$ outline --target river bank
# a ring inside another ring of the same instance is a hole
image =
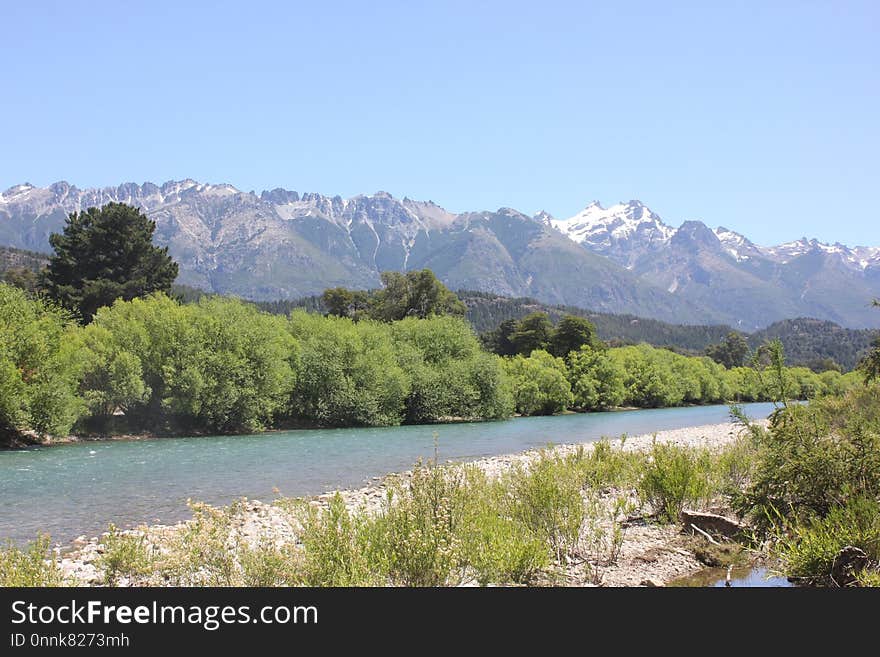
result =
[[[661,525],[634,512],[621,523],[622,539],[616,559],[601,566],[601,571],[586,569],[576,560],[563,560],[553,572],[541,572],[534,583],[552,585],[659,586],[701,570],[706,564],[700,549],[702,540],[674,525]],[[286,497],[270,502],[242,500],[225,510],[229,515],[228,543],[253,547],[268,545],[284,548],[300,549],[302,526],[299,516],[290,512],[296,505]],[[612,449],[624,452],[642,452],[650,449],[654,442],[687,447],[720,448],[736,439],[742,427],[731,423],[720,423],[616,439],[610,442]],[[108,545],[114,538],[105,535],[89,538],[82,536],[70,545],[55,548],[62,573],[84,585],[99,585],[105,581],[104,566]],[[408,471],[385,476],[364,487],[332,491],[305,499],[303,503],[316,508],[326,508],[337,492],[349,511],[362,510],[374,515],[381,509],[391,487],[406,483],[413,471]],[[171,525],[155,525],[127,531],[123,534],[140,539],[148,553],[160,555],[195,522],[187,521]],[[523,452],[483,458],[470,462],[490,478],[496,478],[517,467],[528,467],[541,457],[542,450],[529,450]],[[162,585],[162,581],[146,573],[116,578],[115,585]],[[542,452],[560,456],[572,455],[579,450],[593,450],[595,443],[561,444]],[[632,491],[608,490],[602,492],[600,503],[611,504],[623,494],[632,495]]]
[[[223,434],[186,430],[166,432],[144,431],[110,431],[87,433],[74,433],[58,436],[45,436],[31,430],[17,431],[0,431],[0,451],[20,450],[38,447],[42,448],[84,443],[88,444],[182,438],[197,438],[218,435],[236,436],[273,435],[292,431],[335,430],[339,429],[376,428],[372,427],[322,425],[315,422],[290,420],[276,427],[254,432],[230,432]],[[499,422],[526,417],[519,413],[514,413],[508,417],[495,419],[470,418],[457,416],[441,417],[432,422],[392,425],[388,426],[441,426],[453,424]],[[601,413],[616,413],[649,410],[633,406],[621,406],[604,409]],[[567,409],[553,416],[568,416],[589,414],[589,411]],[[713,404],[681,404],[676,406],[660,408],[695,408],[711,406]]]

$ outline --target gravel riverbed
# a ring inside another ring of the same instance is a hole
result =
[[[662,586],[670,581],[696,572],[705,567],[689,547],[693,545],[693,537],[680,531],[679,527],[640,521],[626,523],[620,553],[615,563],[601,568],[600,584],[604,586]],[[232,524],[237,540],[255,543],[268,540],[278,545],[297,542],[297,522],[292,522],[287,506],[276,501],[242,500],[238,505]],[[716,448],[734,440],[742,428],[732,423],[723,423],[672,430],[611,440],[612,448],[633,451],[649,449],[653,441],[684,446]],[[105,535],[89,538],[81,536],[69,546],[56,546],[57,558],[64,573],[75,578],[81,585],[99,585],[103,578],[96,564],[104,548]],[[371,513],[381,509],[390,481],[408,477],[410,472],[390,474],[362,488],[327,492],[308,499],[310,504],[324,506],[338,492],[350,509],[365,508]],[[539,449],[519,453],[487,457],[471,462],[492,478],[517,464],[526,466],[540,455]],[[148,546],[157,552],[177,532],[184,528],[189,520],[175,525],[144,526],[128,532],[145,536]],[[582,564],[574,563],[560,569],[552,580],[538,583],[573,586],[596,585],[596,577],[588,576]],[[592,449],[594,443],[557,445],[546,450],[560,455],[570,454],[579,448]],[[118,585],[141,584],[123,579]]]

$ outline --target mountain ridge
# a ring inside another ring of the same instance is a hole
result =
[[[377,287],[379,271],[432,268],[447,285],[506,295],[536,297],[547,303],[576,305],[602,311],[632,313],[679,323],[724,323],[751,330],[795,316],[813,316],[853,327],[880,325],[880,317],[868,307],[872,296],[880,296],[880,248],[830,245],[806,238],[771,247],[759,247],[735,231],[689,220],[674,229],[639,200],[606,207],[595,201],[570,219],[558,220],[543,211],[530,216],[508,207],[492,211],[453,213],[430,201],[399,199],[384,191],[347,198],[278,188],[246,193],[229,184],[212,184],[186,179],[161,183],[124,183],[115,187],[80,189],[63,180],[43,188],[28,184],[14,185],[0,194],[0,245],[46,252],[49,232],[59,232],[68,213],[114,201],[136,205],[157,222],[156,241],[167,246],[181,266],[180,282],[212,291],[259,299],[287,299],[306,296],[337,285],[358,288]]]

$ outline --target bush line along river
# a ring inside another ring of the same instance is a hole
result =
[[[47,531],[55,542],[66,543],[80,535],[94,535],[106,529],[110,521],[121,527],[175,522],[188,517],[187,498],[221,505],[240,497],[269,500],[279,493],[288,496],[314,495],[335,489],[361,486],[372,477],[409,469],[417,460],[434,457],[436,441],[439,460],[466,460],[521,451],[550,444],[575,443],[725,422],[730,420],[727,405],[705,406],[522,418],[493,422],[344,429],[301,430],[250,435],[75,443],[0,452],[0,499],[4,499],[4,510],[0,517],[0,538],[23,543]],[[754,419],[765,418],[773,409],[772,403],[744,404],[745,412]]]

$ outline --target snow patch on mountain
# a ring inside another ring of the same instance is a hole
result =
[[[635,200],[624,203],[619,203],[606,209],[598,201],[594,201],[576,215],[567,219],[551,221],[552,225],[575,241],[596,246],[610,246],[617,242],[626,241],[638,237],[640,241],[647,241],[655,243],[666,243],[676,231],[664,223],[659,216],[639,201]]]

